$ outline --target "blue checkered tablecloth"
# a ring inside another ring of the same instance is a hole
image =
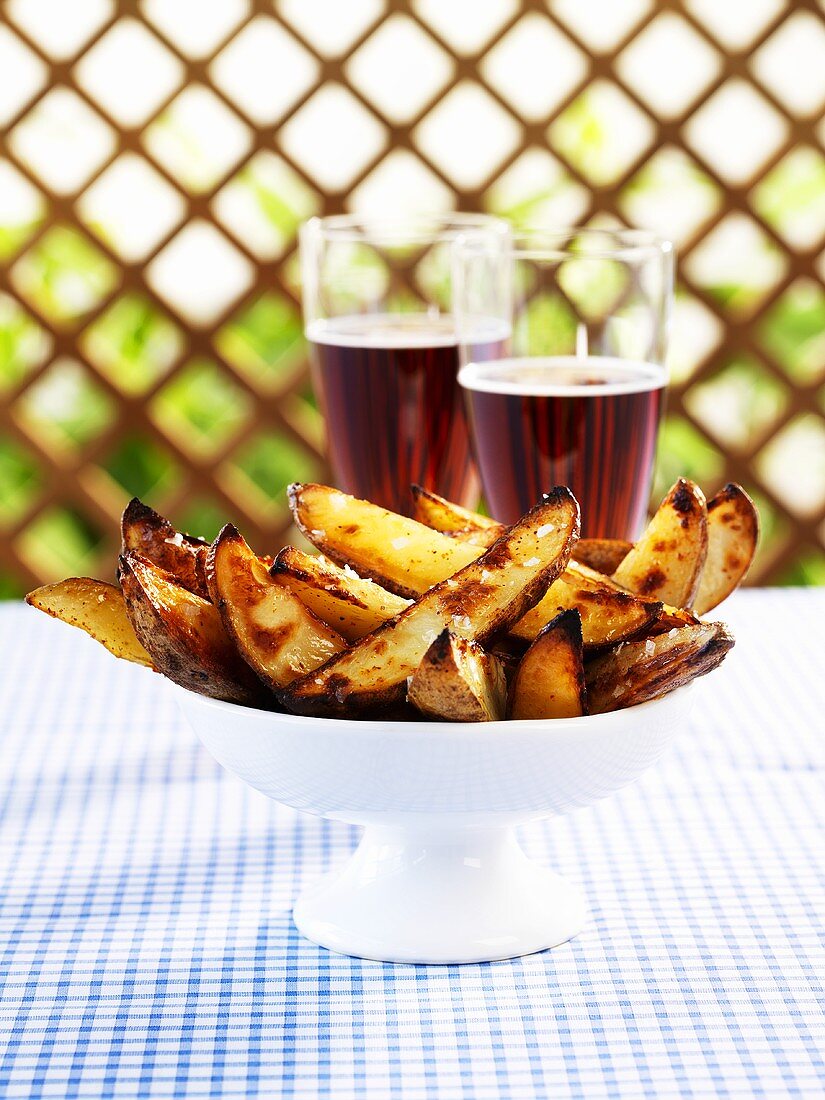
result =
[[[526,851],[582,884],[591,909],[584,933],[560,949],[516,961],[442,968],[376,964],[333,955],[298,938],[289,910],[299,888],[350,852],[356,831],[274,805],[220,770],[185,727],[161,678],[115,660],[79,633],[16,604],[0,610],[0,1097],[356,1097],[385,1098],[819,1096],[825,1092],[823,974],[825,823],[825,591],[775,590],[740,593],[724,609],[740,640],[723,669],[704,682],[691,727],[663,763],[614,798],[563,819],[522,830]]]

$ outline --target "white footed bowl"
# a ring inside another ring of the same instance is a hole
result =
[[[690,712],[692,689],[689,685],[659,700],[607,714],[572,719],[471,724],[337,720],[300,717],[215,701],[180,688],[174,689],[181,710],[204,745],[226,769],[271,798],[307,812],[364,826],[366,832],[346,865],[300,895],[294,907],[294,922],[305,937],[334,951],[383,961],[449,963],[505,959],[549,948],[568,940],[581,929],[585,914],[580,889],[527,859],[514,837],[515,825],[582,807],[630,783],[659,758]]]

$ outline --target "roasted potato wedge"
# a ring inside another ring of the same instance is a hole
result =
[[[740,485],[729,483],[708,502],[708,553],[694,601],[694,607],[698,615],[703,615],[717,606],[735,590],[747,574],[756,552],[759,535],[758,513],[752,500]]]
[[[708,542],[706,501],[700,488],[682,477],[672,487],[660,505],[644,533],[613,574],[613,578],[618,584],[634,593],[655,598],[679,608],[690,607],[696,593],[706,558]]]
[[[388,591],[372,581],[361,578],[349,567],[343,568],[289,546],[282,549],[276,557],[270,571],[279,581],[293,592],[316,616],[335,630],[348,642],[357,641],[409,606],[409,601]]]
[[[109,583],[89,578],[69,578],[59,582],[37,588],[26,596],[26,602],[57,619],[83,630],[117,657],[152,668],[152,659],[137,637],[128,616],[124,599],[120,589]]]
[[[413,485],[411,489],[413,500],[413,516],[419,522],[439,532],[486,547],[490,546],[502,533],[503,525],[490,518],[456,504],[437,494],[418,485]]]
[[[347,647],[338,634],[314,615],[291,590],[270,574],[266,564],[257,557],[234,526],[227,524],[210,547],[207,559],[206,576],[212,601],[218,609],[225,628],[241,656],[268,687],[278,689],[307,674]]]
[[[432,642],[446,628],[467,639],[481,641],[506,629],[535,603],[566,565],[579,525],[578,504],[568,489],[559,486],[506,533],[483,556],[426,592],[411,606],[350,649],[279,694],[284,704],[296,713],[327,715],[352,713],[396,700],[403,692],[407,678],[414,673]]]
[[[444,630],[431,644],[409,682],[407,698],[422,714],[437,720],[459,722],[481,722],[502,720],[505,714],[506,694],[506,681],[503,669],[496,657],[486,651],[477,643]]]
[[[458,540],[365,501],[361,501],[324,485],[291,486],[290,498],[297,524],[322,552],[396,593],[421,594],[461,569],[484,552],[481,546]],[[585,644],[588,648],[606,645],[633,636],[646,628],[661,608],[659,604],[643,601],[629,594],[606,600],[604,590],[622,592],[612,580],[572,561],[560,579],[552,586],[524,622],[512,628],[517,637],[530,641],[561,610],[578,607],[582,614]],[[508,530],[499,524],[499,538]]]
[[[630,707],[662,696],[717,667],[734,644],[734,640],[724,623],[701,623],[677,628],[655,637],[620,645],[589,663],[585,671],[589,713],[599,713]]]
[[[609,538],[583,538],[578,540],[574,549],[574,559],[600,573],[609,576],[615,573],[624,559],[633,547],[633,543],[625,540]]]
[[[451,539],[416,521],[323,485],[308,484],[289,486],[289,501],[296,524],[306,537],[328,558],[342,566],[348,565],[360,575],[371,579],[395,594],[404,597],[415,597],[470,563],[482,553],[482,548]]]
[[[523,657],[510,690],[509,717],[513,719],[542,719],[576,717],[586,714],[587,708],[583,661],[582,624],[578,611],[568,610],[562,612],[542,629]]]
[[[218,610],[211,603],[179,584],[175,578],[135,551],[130,551],[119,558],[119,578],[128,614],[136,635],[150,655],[154,667],[174,682],[193,691],[218,699],[254,706],[272,706],[275,700],[240,656],[226,633]]]
[[[170,521],[135,497],[126,506],[121,518],[122,552],[135,551],[174,577],[181,585],[205,599],[209,599],[205,576],[205,562],[209,544],[206,540],[178,532]]]

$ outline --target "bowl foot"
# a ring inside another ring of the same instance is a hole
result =
[[[294,923],[305,937],[336,952],[380,961],[441,964],[500,960],[528,954],[558,945],[580,932],[586,914],[579,889],[527,859],[510,828],[468,828],[427,832],[416,828],[368,826],[356,851],[343,868],[301,894],[294,907]]]

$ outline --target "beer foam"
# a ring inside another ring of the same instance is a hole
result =
[[[526,357],[467,364],[458,372],[459,385],[468,390],[506,396],[564,397],[577,396],[600,396],[643,392],[663,388],[667,383],[667,373],[664,368],[653,363],[602,356],[579,357],[574,356]]]
[[[448,314],[411,313],[407,314],[370,314],[315,320],[307,325],[306,338],[315,343],[344,347],[384,349],[407,349],[441,347],[454,347],[458,344],[454,318]],[[467,342],[479,344],[502,340],[509,335],[509,328],[504,322],[490,319],[479,322]]]

